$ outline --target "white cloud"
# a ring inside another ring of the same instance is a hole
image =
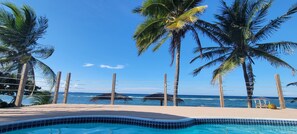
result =
[[[114,69],[124,69],[125,66],[124,65],[120,65],[114,66],[106,65],[102,64],[101,66],[100,64],[100,68]]]
[[[82,66],[85,67],[91,67],[95,65],[90,63],[86,63]]]

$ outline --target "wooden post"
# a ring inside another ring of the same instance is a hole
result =
[[[280,78],[279,74],[276,74],[275,76],[276,84],[278,92],[280,107],[281,109],[285,109],[286,108],[285,103],[285,102],[282,90]]]
[[[63,103],[66,104],[67,102],[69,87],[70,83],[71,73],[68,73],[67,76],[65,85],[64,98]]]
[[[164,106],[167,106],[167,74],[165,74],[164,77]]]
[[[223,107],[224,107],[224,97],[223,90],[222,81],[222,77],[223,76],[219,75],[219,84],[220,98],[220,106]]]
[[[59,71],[57,74],[56,78],[56,82],[54,96],[52,104],[57,104],[58,96],[59,89],[61,76],[61,72]]]
[[[27,81],[27,76],[28,72],[29,64],[25,63],[22,68],[21,77],[19,85],[17,94],[15,104],[16,107],[20,107],[21,106],[24,93],[25,86]]]
[[[115,93],[116,77],[116,73],[114,73],[113,76],[112,82],[112,86],[111,99],[111,105],[114,105]]]

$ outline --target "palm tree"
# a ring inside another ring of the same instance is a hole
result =
[[[153,51],[155,51],[169,39],[171,38],[169,51],[171,54],[172,59],[171,64],[172,66],[175,56],[176,60],[176,65],[174,85],[174,107],[177,103],[176,99],[177,97],[179,79],[180,65],[180,58],[181,40],[185,35],[189,31],[191,31],[200,49],[201,46],[198,34],[193,25],[198,19],[198,14],[202,12],[208,6],[198,6],[202,0],[145,0],[141,7],[134,9],[134,13],[137,13],[145,17],[145,19],[143,23],[139,25],[135,32],[133,37],[136,43],[138,50],[138,54],[141,54],[151,46],[154,45]]]
[[[195,25],[199,29],[216,41],[218,41],[224,46],[220,47],[208,47],[202,48],[202,56],[200,55],[194,58],[191,63],[198,59],[206,59],[211,61],[197,68],[192,72],[196,76],[202,69],[220,64],[218,68],[213,71],[212,82],[213,82],[218,78],[220,74],[224,75],[237,67],[241,66],[243,71],[244,78],[247,92],[248,107],[252,108],[252,98],[254,87],[254,75],[252,65],[255,64],[255,59],[261,59],[269,62],[273,66],[277,67],[280,66],[288,68],[295,72],[294,68],[286,62],[278,57],[278,54],[283,53],[291,53],[293,48],[297,48],[297,43],[288,41],[273,42],[267,43],[259,43],[259,41],[269,38],[273,31],[277,31],[284,22],[291,18],[292,14],[297,13],[297,6],[295,5],[284,14],[268,22],[268,24],[263,25],[269,9],[272,3],[272,0],[260,0],[256,1],[242,0],[235,0],[231,6],[228,6],[225,1],[222,1],[222,9],[221,14],[214,15],[217,21],[215,24],[203,22],[198,20]],[[196,48],[195,53],[199,52],[200,48]]]
[[[2,4],[12,11],[7,11],[3,9],[0,9],[0,57],[1,71],[10,72],[17,72],[19,76],[23,65],[27,64],[29,66],[28,73],[34,83],[35,83],[35,69],[40,69],[45,78],[47,79],[52,88],[55,82],[55,74],[51,68],[40,60],[49,58],[54,52],[54,48],[50,46],[41,45],[36,41],[43,36],[48,26],[48,19],[44,17],[37,17],[33,9],[25,5],[18,9],[13,3],[9,3]]]

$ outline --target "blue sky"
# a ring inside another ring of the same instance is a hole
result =
[[[72,72],[72,78],[70,91],[75,92],[109,92],[111,88],[112,73],[117,73],[117,84],[116,88],[117,92],[134,93],[151,93],[163,91],[163,77],[164,73],[168,73],[168,83],[169,93],[173,93],[173,83],[175,67],[170,65],[171,58],[168,49],[168,43],[164,44],[157,52],[148,51],[138,57],[136,46],[132,36],[137,26],[144,20],[141,16],[132,13],[132,9],[142,4],[142,0],[41,0],[19,0],[14,2],[19,6],[23,4],[27,4],[33,8],[39,16],[46,16],[49,20],[49,28],[43,38],[38,43],[55,46],[55,52],[51,58],[44,60],[55,72],[62,71],[62,80],[66,80],[66,72]],[[196,45],[189,33],[182,42],[180,82],[179,94],[218,95],[218,85],[210,85],[211,76],[214,68],[207,69],[194,78],[191,74],[192,70],[200,65],[204,62],[188,63],[195,56],[192,52]],[[254,66],[256,81],[254,94],[260,96],[276,96],[277,92],[274,78],[274,74],[279,73],[281,77],[285,97],[286,96],[297,96],[297,87],[292,87],[288,88],[284,86],[290,82],[297,81],[296,75],[294,77],[289,69],[279,68],[274,68],[268,63],[258,60]],[[246,94],[241,67],[226,75],[223,80],[224,84],[225,95],[238,95],[245,96]],[[297,13],[294,17],[284,24],[279,31],[275,32],[271,38],[262,42],[277,41],[292,41],[297,42]],[[284,2],[280,0],[275,0],[269,14],[268,18],[272,19],[284,13],[296,1],[292,0]],[[219,1],[205,1],[202,3],[208,5],[208,9],[201,17],[201,19],[212,22],[214,21],[213,13],[219,13]],[[296,54],[291,55],[280,56],[292,65],[297,68]],[[203,46],[215,46],[216,44],[200,34],[201,40]],[[43,76],[38,75],[39,79]]]

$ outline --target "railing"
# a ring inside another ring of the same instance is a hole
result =
[[[50,97],[51,99],[49,103],[86,104],[99,104],[108,105],[112,104],[119,105],[153,105],[157,106],[164,105],[173,106],[173,95],[173,88],[172,81],[167,81],[166,75],[164,76],[164,80],[141,80],[133,81],[120,79],[116,79],[115,74],[112,80],[70,80],[70,72],[67,76],[66,81],[60,81],[61,77],[60,73],[57,73],[56,85],[49,95],[31,94],[26,94],[22,100],[24,105],[31,105],[34,98]],[[245,84],[241,86],[225,85],[222,80],[218,85],[201,86],[197,87],[186,85],[180,85],[179,91],[184,91],[188,89],[193,89],[193,91],[206,91],[218,94],[214,96],[204,95],[178,95],[177,98],[183,100],[178,103],[179,106],[189,106],[222,107],[222,100],[224,103],[223,107],[247,107],[247,100],[245,88]],[[290,98],[288,92],[290,88],[280,85],[282,84],[274,85],[260,85],[255,84],[255,89],[254,93],[260,92],[264,93],[268,91],[274,93],[269,95],[276,96],[279,94],[279,88],[282,89],[285,98],[283,102],[288,108],[297,108],[296,103],[289,103],[294,98]],[[257,97],[267,97],[271,103],[275,104],[279,107],[282,107],[278,97],[268,97],[264,94]],[[91,101],[91,99],[102,93],[110,93],[110,95],[106,95],[104,99],[100,99],[96,101]],[[43,89],[47,88],[45,80],[39,79],[40,76],[34,76],[38,78],[35,81],[40,83]],[[123,100],[118,98],[115,93],[125,95],[132,99]],[[20,83],[10,83],[0,82],[0,85],[9,85],[19,87]],[[0,95],[0,99],[9,102],[12,98],[12,97]],[[89,89],[96,89],[91,91],[98,93],[76,93],[72,91],[90,91]],[[0,76],[0,79],[12,79],[20,81],[20,78],[6,77]],[[145,96],[156,93],[160,93],[163,95],[147,97]],[[19,90],[18,88],[12,89],[10,87],[9,91],[17,93]],[[235,92],[239,91],[242,93],[242,96],[234,96]],[[102,90],[96,86],[92,87],[92,85],[104,85]],[[31,84],[25,84],[25,88],[35,86]],[[164,98],[164,92],[167,92],[167,102]],[[7,92],[6,88],[0,90],[0,92]],[[224,97],[220,99],[219,93]],[[28,74],[28,79],[32,79],[30,77]],[[280,79],[276,81],[280,83]]]
[[[194,96],[186,95],[179,95],[178,97],[183,100],[182,102],[178,103],[178,106],[183,106],[204,107],[220,107],[220,101],[219,96],[200,96],[192,95]],[[100,95],[100,93],[69,93],[68,96],[68,100],[67,104],[91,104],[106,105],[110,105],[110,99],[104,99],[95,101],[91,101],[92,98],[98,95]],[[128,101],[115,99],[114,104],[115,105],[143,105],[160,106],[161,103],[160,100],[148,100],[144,101],[144,97],[148,94],[123,94],[128,96],[133,100],[126,100]],[[224,103],[225,101],[225,107],[239,107],[246,108],[247,106],[247,100],[245,96],[225,96]],[[27,95],[25,95],[23,101],[23,105],[31,105],[33,100],[33,96]],[[290,98],[286,97],[285,100],[287,108],[297,108],[297,107],[296,103],[290,103],[290,101],[294,98]],[[277,107],[280,107],[278,97],[266,97],[272,104],[276,104]],[[64,93],[59,93],[58,95],[58,99],[57,104],[63,104],[63,99]],[[3,96],[0,97],[5,101],[9,101],[13,98],[7,96],[7,97],[2,98]],[[168,106],[172,106],[173,105],[172,101],[168,101]],[[161,99],[163,98],[154,97],[149,98],[152,99]],[[41,97],[46,95],[37,95]],[[254,100],[253,102],[253,106],[255,107]],[[53,99],[53,93],[51,96]],[[105,97],[109,97],[111,96],[107,96]]]

